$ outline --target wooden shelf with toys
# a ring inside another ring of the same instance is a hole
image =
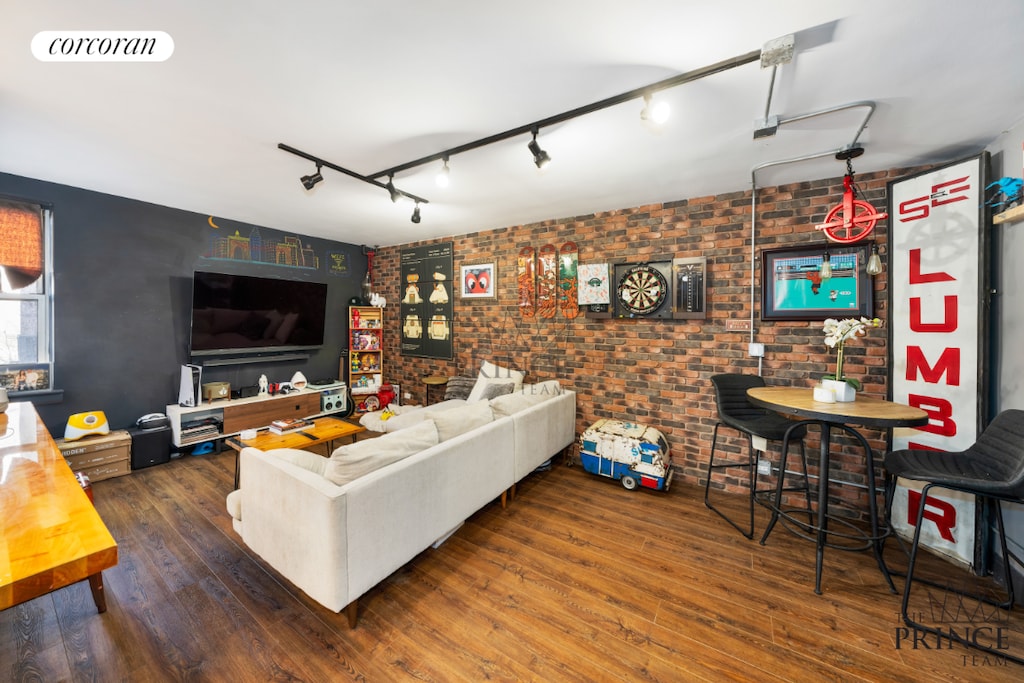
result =
[[[383,308],[367,306],[349,306],[349,349],[347,361],[347,368],[349,383],[356,414],[370,412],[386,407],[381,395],[384,390],[383,373]]]

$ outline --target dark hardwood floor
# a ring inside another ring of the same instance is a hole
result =
[[[890,594],[870,554],[827,551],[822,596],[813,593],[814,548],[779,527],[764,546],[748,541],[703,506],[701,489],[676,483],[670,492],[626,491],[616,483],[561,465],[523,480],[508,510],[494,502],[476,514],[440,548],[426,551],[361,598],[359,627],[350,631],[344,618],[314,603],[249,552],[232,529],[223,501],[233,482],[233,454],[188,457],[93,485],[98,508],[119,544],[119,565],[104,573],[109,612],[97,615],[85,582],[0,613],[0,679],[19,681],[262,681],[266,680],[587,681],[823,681],[1020,681],[1024,667],[953,645],[900,639],[899,596]],[[1024,655],[1024,609],[1011,615],[973,614],[973,627],[1002,628],[1013,654]],[[950,565],[930,559],[934,571],[957,577]],[[919,610],[928,610],[928,591],[921,590]],[[726,502],[739,512],[743,498]],[[758,532],[767,514],[759,511]]]

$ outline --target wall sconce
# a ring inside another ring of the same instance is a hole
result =
[[[871,253],[866,264],[866,272],[872,276],[876,276],[882,273],[883,269],[881,260],[879,254],[877,243],[873,241],[871,247]]]

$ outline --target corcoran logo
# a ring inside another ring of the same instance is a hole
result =
[[[174,50],[174,42],[170,35],[162,31],[42,31],[33,36],[30,49],[37,60],[44,61],[97,62],[161,62],[170,58]]]

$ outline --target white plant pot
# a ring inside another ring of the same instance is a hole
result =
[[[823,379],[821,385],[832,390],[837,402],[850,402],[855,401],[856,392],[853,386],[844,381],[828,379]]]

